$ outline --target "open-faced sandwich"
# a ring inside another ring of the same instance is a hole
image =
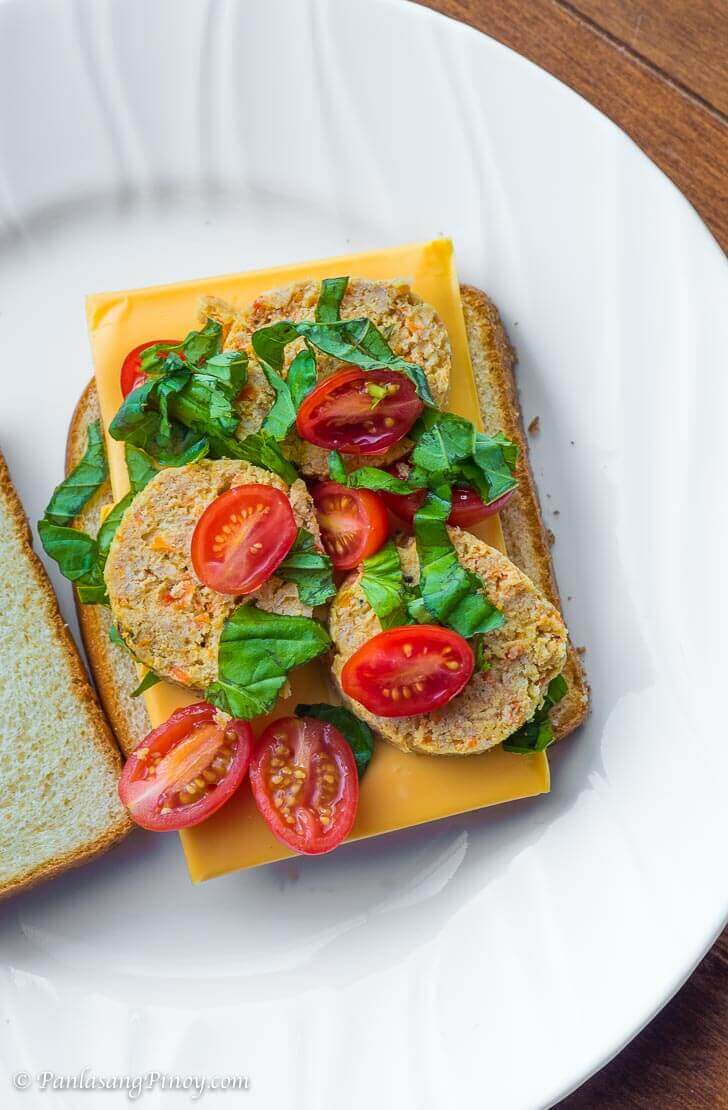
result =
[[[229,303],[212,282],[184,339],[168,339],[169,307],[160,300],[159,324],[130,349],[108,344],[109,311],[95,307],[97,381],[111,454],[113,495],[95,391],[90,386],[76,415],[69,446],[70,473],[54,493],[39,531],[46,551],[75,584],[86,645],[101,697],[128,757],[118,790],[136,823],[151,829],[213,828],[212,814],[225,807],[225,837],[256,837],[256,821],[294,852],[327,852],[349,837],[410,823],[406,811],[378,826],[373,812],[420,788],[418,766],[435,792],[440,775],[445,805],[424,817],[473,808],[472,787],[452,799],[464,763],[483,787],[482,804],[547,788],[518,783],[517,763],[530,760],[547,777],[544,749],[584,719],[587,689],[560,613],[513,390],[510,349],[495,311],[484,295],[449,284],[450,327],[408,280],[362,275],[355,258],[346,274],[314,264],[304,277]],[[396,778],[372,769],[387,744],[400,760]],[[466,415],[452,402],[456,381],[481,402]],[[152,723],[136,698],[146,690]],[[452,267],[449,244],[435,246]]]

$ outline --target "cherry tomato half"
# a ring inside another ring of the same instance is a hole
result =
[[[220,593],[231,595],[247,594],[255,590],[271,576],[292,547],[297,535],[297,525],[288,499],[284,493],[274,487],[262,484],[251,484],[234,487],[216,498],[203,513],[194,530],[191,547],[192,563],[197,577],[206,585]]]
[[[380,497],[372,491],[348,489],[334,482],[329,481],[319,483],[312,493],[324,547],[337,569],[351,569],[378,550],[386,540],[389,532],[389,524],[385,506]]]
[[[472,674],[474,667],[473,653],[466,640],[457,633],[437,625],[417,625],[391,629],[380,633],[368,641],[351,656],[342,670],[341,681],[344,692],[374,714],[385,717],[411,716],[431,711],[445,704],[462,691]]]
[[[151,340],[136,347],[127,354],[122,365],[120,380],[122,393],[125,398],[135,389],[142,385],[148,379],[141,369],[141,355],[147,349],[158,344],[163,344],[171,347],[178,345],[179,340]]]
[[[296,421],[298,431],[301,437],[325,449],[357,454],[381,454],[404,437],[424,408],[413,384],[403,373],[383,370],[367,371],[353,368],[338,371],[318,384],[300,405]]]
[[[132,752],[123,769],[118,788],[121,800],[135,822],[146,829],[161,831],[176,830],[198,824],[220,808],[240,786],[249,765],[252,746],[252,729],[247,722],[225,717],[207,702],[201,702],[176,711],[165,723],[153,730]]]
[[[287,846],[300,853],[315,854],[331,851],[349,834],[355,819],[359,796],[358,776],[354,756],[348,743],[334,726],[313,718],[290,718],[276,720],[266,728],[255,748],[250,767],[250,781],[256,805],[275,836]]]

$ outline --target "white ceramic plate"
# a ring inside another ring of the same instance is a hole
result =
[[[455,239],[461,275],[495,297],[518,349],[525,416],[541,416],[533,456],[570,626],[586,657],[595,700],[589,725],[554,753],[552,795],[356,845],[327,858],[277,865],[191,888],[177,840],[138,834],[108,857],[0,908],[0,1039],[6,1071],[249,1074],[251,1103],[260,1108],[483,1106],[532,1109],[555,1101],[617,1051],[677,988],[722,926],[726,909],[725,588],[721,576],[726,537],[726,269],[721,253],[689,205],[622,133],[570,91],[513,53],[460,25],[398,0],[211,2],[168,0],[4,0],[0,9],[0,439],[30,516],[36,519],[61,471],[67,422],[90,368],[82,298],[89,291],[168,281],[449,234]],[[37,1087],[17,1098],[24,1110],[49,1102]],[[115,1096],[85,1093],[83,1106],[110,1106]],[[54,1106],[79,1107],[74,1093],[55,1096]],[[65,613],[72,619],[70,590],[58,582]],[[153,1090],[144,1106],[180,1098]]]

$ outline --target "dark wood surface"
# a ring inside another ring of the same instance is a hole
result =
[[[728,0],[523,0],[416,0],[475,27],[531,59],[577,91],[617,123],[676,184],[694,206],[725,250],[728,242]],[[564,1110],[728,1110],[728,929],[675,998],[610,1064],[559,1105]]]

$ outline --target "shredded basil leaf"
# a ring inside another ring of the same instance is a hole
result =
[[[349,282],[349,276],[322,279],[318,304],[315,315],[316,323],[331,323],[339,320],[341,303]]]
[[[123,639],[115,624],[111,624],[108,631],[109,640],[115,645],[128,651],[130,650]]]
[[[147,670],[145,675],[135,689],[130,693],[130,697],[134,698],[138,697],[147,690],[159,683],[162,679],[151,670]]]
[[[103,437],[99,420],[89,424],[86,452],[68,476],[55,489],[45,512],[46,519],[58,525],[69,525],[78,515],[84,506],[109,477]]]
[[[389,540],[378,552],[364,560],[361,586],[369,604],[374,611],[384,630],[409,624],[410,619],[406,606],[406,590],[399,555],[394,542]]]
[[[395,355],[384,337],[371,320],[363,318],[323,323],[303,321],[295,325],[298,334],[306,337],[313,346],[324,353],[365,370],[388,369],[402,372],[412,381],[421,399],[428,405],[433,406],[434,402],[426,375],[421,366],[407,361]]]
[[[529,754],[545,750],[555,739],[553,727],[549,717],[550,709],[566,695],[568,688],[564,675],[559,675],[550,682],[543,702],[532,718],[508,738],[503,744],[504,750],[520,754]]]
[[[347,477],[346,484],[351,488],[363,488],[375,491],[382,491],[400,495],[406,495],[423,489],[409,480],[402,479],[388,472],[376,467],[366,466],[350,472]]]
[[[207,454],[213,457],[239,457],[235,452],[235,432],[240,421],[234,403],[247,377],[247,355],[242,351],[221,352],[222,328],[216,321],[209,320],[202,330],[190,333],[180,345],[172,348],[158,344],[142,353],[141,367],[148,379],[128,395],[112,421],[109,431],[112,437],[145,450],[160,466],[181,465],[195,461]]]
[[[441,485],[461,481],[474,487],[486,504],[498,499],[517,485],[514,473],[518,455],[518,447],[503,435],[489,436],[477,430],[472,423],[454,414],[427,410],[422,415],[410,434],[415,443],[411,458],[413,468],[408,480],[419,486],[434,489]]]
[[[291,363],[286,380],[290,390],[293,405],[296,411],[300,408],[301,403],[314,387],[316,383],[317,372],[315,356],[310,348],[307,346],[297,354]]]
[[[424,605],[434,619],[448,626],[466,638],[496,629],[504,623],[504,615],[489,602],[482,592],[483,584],[479,577],[462,566],[447,531],[446,524],[451,508],[450,490],[445,487],[436,491],[429,491],[425,501],[414,517],[415,536],[420,566],[420,578],[419,587]]]
[[[348,474],[341,454],[337,450],[333,450],[329,453],[328,462],[329,475],[332,480],[344,486],[348,485]]]
[[[268,365],[262,362],[262,367],[268,382],[275,394],[275,399],[262,424],[261,431],[276,440],[283,440],[295,422],[296,411],[289,386],[285,379]]]
[[[218,657],[218,680],[205,690],[206,700],[234,716],[243,719],[250,719],[264,714],[272,708],[290,670],[315,658],[327,650],[331,643],[328,633],[321,624],[310,618],[285,616],[266,612],[251,604],[244,604],[235,610],[225,624],[220,641]]]
[[[297,585],[299,597],[302,603],[313,608],[328,601],[336,592],[332,575],[332,564],[330,558],[317,548],[313,535],[306,528],[300,528],[295,542],[290,552],[275,570],[275,575]]]
[[[45,518],[38,522],[38,531],[44,549],[48,555],[56,561],[62,574],[71,581],[78,581],[91,572],[96,564],[97,552],[97,545],[95,540],[85,533],[70,527],[57,525]]]
[[[344,707],[325,703],[316,704],[300,704],[296,706],[295,713],[300,718],[315,718],[332,725],[338,730],[351,747],[355,760],[359,779],[361,779],[371,760],[374,748],[374,736],[369,726]]]
[[[242,440],[236,441],[236,453],[230,457],[239,458],[261,467],[277,474],[290,486],[299,478],[298,472],[293,464],[283,455],[275,441],[263,433],[259,432],[250,434]]]
[[[140,448],[127,443],[125,447],[125,458],[131,489],[135,494],[141,491],[159,471],[148,454]]]

